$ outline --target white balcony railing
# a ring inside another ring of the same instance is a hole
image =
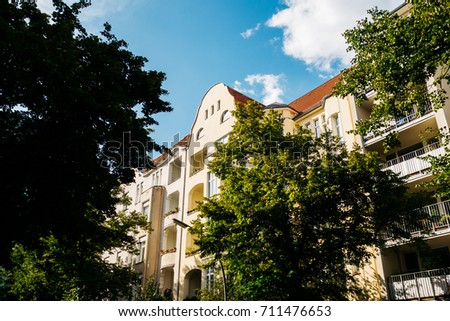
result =
[[[421,231],[411,231],[411,233],[419,233],[424,231],[429,234],[430,233],[436,234],[444,232],[450,232],[450,201],[443,201],[445,202],[440,202],[430,205],[424,207],[423,210],[428,214],[429,218],[421,222],[422,227]]]
[[[397,158],[390,160],[383,165],[384,168],[392,171],[395,173],[399,174],[400,177],[405,177],[410,176],[414,174],[421,173],[430,168],[430,163],[423,159],[418,156],[437,156],[441,155],[445,153],[445,148],[440,146],[439,141],[434,143],[426,146],[409,153]]]
[[[450,200],[446,201],[440,202],[426,206],[421,209],[428,214],[428,217],[422,220],[413,226],[409,225],[404,222],[400,224],[399,228],[412,236],[417,237],[422,236],[424,237],[438,235],[446,233],[450,233]],[[391,246],[397,244],[397,242],[392,232],[388,231],[383,233],[382,237],[387,241],[387,246]]]
[[[395,275],[388,278],[389,295],[391,300],[419,300],[427,298],[433,298],[445,296],[450,294],[449,288],[450,286],[450,267],[446,268],[443,268],[405,274]]]
[[[370,133],[370,134],[364,136],[364,140],[365,142],[384,134],[394,130],[400,130],[402,126],[406,125],[414,120],[432,112],[433,110],[431,104],[429,104],[423,108],[420,112],[414,111],[402,117],[399,117],[393,120],[385,127],[381,129],[380,130],[377,134]]]

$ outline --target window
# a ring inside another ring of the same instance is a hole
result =
[[[205,113],[205,121],[208,117],[208,111],[206,108]]]
[[[342,139],[341,140],[342,142],[343,135],[341,123],[341,120],[340,113],[336,113],[332,118],[332,122],[333,122],[332,126],[334,127],[334,131],[335,135]]]
[[[218,179],[212,172],[208,172],[208,197],[212,197],[214,195],[218,193]]]
[[[173,214],[178,212],[179,208],[179,201],[180,195],[179,191],[175,191],[175,192],[167,196],[167,210],[168,210],[166,214],[168,215]]]
[[[162,181],[162,170],[160,169],[153,173],[152,178],[152,186],[161,185]]]
[[[140,197],[140,184],[138,184],[136,185],[135,198],[135,203],[136,205],[139,201]]]
[[[309,130],[311,130],[311,123],[309,122],[305,124],[305,128]]]
[[[183,165],[182,164],[181,158],[176,158],[171,164],[170,162],[169,171],[169,184],[181,178],[181,170]]]
[[[201,139],[204,135],[204,133],[203,128],[202,128],[198,130],[196,138],[197,140]]]
[[[219,99],[217,102],[217,110],[219,111],[221,107],[221,102]]]
[[[144,204],[142,211],[143,215],[147,218],[149,217],[150,212],[149,207],[149,203],[147,202],[148,203]]]
[[[144,237],[139,238],[138,249],[138,255],[136,259],[136,263],[140,263],[144,261],[145,251],[146,239],[145,235]]]
[[[317,120],[314,120],[314,132],[316,137],[319,137],[321,133],[321,131],[319,119],[315,119]]]
[[[221,123],[222,123],[229,119],[231,116],[230,112],[227,110],[225,111],[224,111],[221,117]]]
[[[206,153],[206,149],[205,149],[198,152],[190,157],[190,176],[191,176],[202,170],[205,166]]]
[[[224,136],[217,141],[218,142],[223,143],[227,143],[228,141],[229,136],[227,135]]]
[[[208,267],[208,269],[206,271],[206,288],[210,291],[214,284],[215,272],[215,267]]]
[[[214,105],[212,105],[211,108],[211,115],[215,114],[214,113]]]

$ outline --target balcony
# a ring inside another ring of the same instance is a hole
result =
[[[420,231],[410,231],[411,234],[421,234],[426,233],[427,235],[432,234],[440,234],[450,232],[450,199],[449,201],[439,202],[438,203],[426,206],[422,209],[428,214],[429,218],[421,222],[422,228]]]
[[[429,270],[414,273],[410,273],[392,276],[388,278],[389,295],[391,300],[412,300],[433,299],[440,297],[445,296],[450,294],[450,267],[445,268]]]
[[[430,163],[419,157],[420,156],[437,156],[441,155],[445,153],[444,147],[441,147],[439,142],[436,142],[414,151],[397,158],[390,160],[383,165],[383,168],[388,169],[396,173],[401,177],[408,177],[412,175],[422,173],[426,170],[430,168]]]
[[[176,248],[161,252],[161,268],[163,268],[170,267],[175,265],[177,256],[176,255]]]
[[[413,237],[427,237],[441,235],[450,233],[450,200],[446,201],[440,202],[423,207],[422,210],[428,214],[428,218],[422,219],[419,223],[414,226],[409,226],[405,223],[401,223],[401,229],[409,234]],[[395,240],[393,234],[387,230],[382,236],[386,241],[386,247],[394,246],[398,244],[398,240]]]
[[[377,137],[379,137],[391,131],[399,131],[405,127],[408,124],[434,111],[430,103],[428,105],[421,109],[420,112],[414,111],[402,117],[399,117],[391,121],[389,125],[383,128],[381,128],[379,132],[375,134],[374,133],[370,133],[364,136],[364,142],[367,142]]]

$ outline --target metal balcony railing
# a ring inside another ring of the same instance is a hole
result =
[[[380,129],[380,131],[376,134],[370,133],[364,136],[364,142],[369,141],[369,140],[382,135],[391,131],[396,130],[405,125],[433,111],[431,104],[428,104],[422,108],[418,111],[414,111],[405,115],[406,116],[396,118],[389,123],[386,127]]]
[[[430,163],[423,159],[419,158],[421,156],[437,156],[441,155],[445,153],[445,149],[441,146],[439,142],[436,142],[421,148],[397,158],[390,160],[383,164],[383,168],[388,169],[396,173],[401,177],[410,176],[410,175],[422,172],[430,168]]]
[[[450,199],[449,201],[439,202],[435,204],[429,205],[424,207],[423,210],[429,214],[429,218],[421,222],[422,226],[422,231],[426,231],[428,233],[434,233],[434,234],[445,231],[450,231]],[[412,231],[412,233],[417,233],[421,231]]]
[[[395,275],[388,278],[388,284],[390,299],[393,300],[419,300],[429,298],[433,298],[445,296],[450,294],[450,267],[443,268],[405,274]]]
[[[385,167],[389,167],[416,157],[421,156],[440,147],[440,143],[439,142],[435,142],[424,147],[411,152],[394,159],[390,160],[385,163]]]
[[[440,202],[423,207],[421,210],[428,214],[428,217],[422,220],[413,226],[404,222],[400,222],[398,227],[403,231],[409,234],[413,237],[436,235],[446,233],[450,233],[450,200],[446,201]],[[390,230],[383,232],[381,237],[387,241],[387,246],[391,246],[396,244],[395,236]]]

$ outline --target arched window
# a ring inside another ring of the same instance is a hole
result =
[[[231,113],[227,110],[225,111],[224,111],[221,117],[221,123],[225,122],[227,120],[231,117]]]
[[[204,133],[203,128],[200,128],[197,133],[196,139],[198,140],[202,138],[204,135]]]

